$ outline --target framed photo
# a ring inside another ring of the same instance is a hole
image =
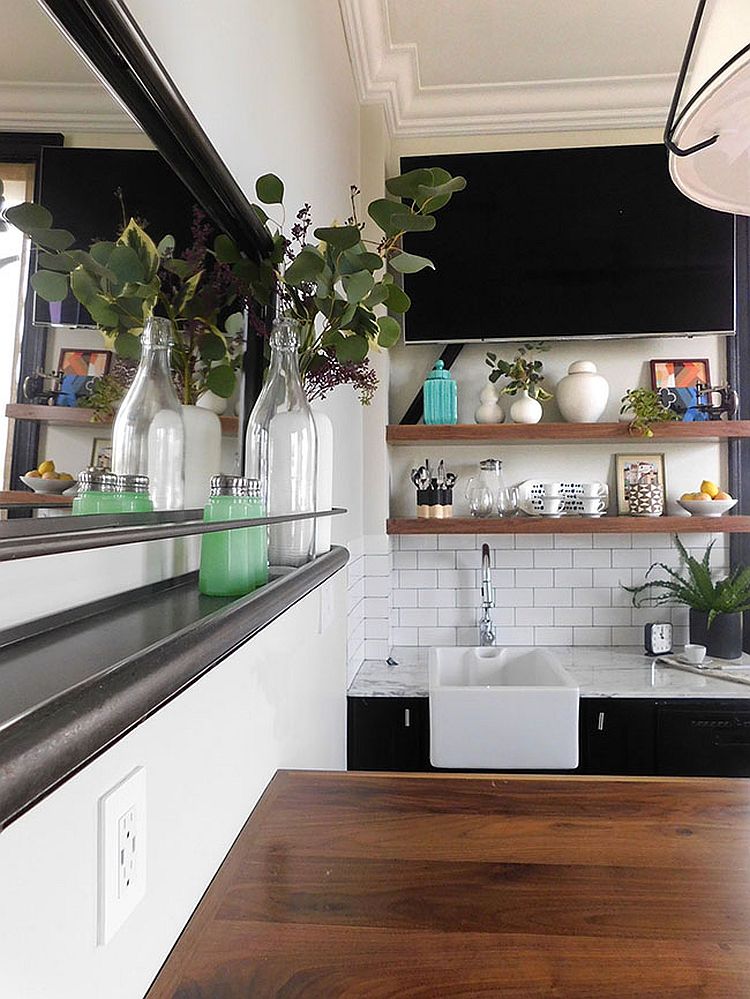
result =
[[[663,405],[678,414],[683,421],[702,421],[708,419],[707,414],[701,413],[695,408],[698,401],[696,387],[700,383],[711,385],[709,361],[705,359],[665,359],[651,360],[650,364],[651,372],[652,388],[659,393]]]
[[[58,369],[61,373],[60,391],[55,405],[73,407],[78,406],[78,399],[90,396],[96,380],[103,377],[109,372],[113,352],[106,350],[87,350],[63,348],[60,352]]]
[[[666,507],[666,487],[664,453],[654,454],[615,454],[616,489],[617,495],[617,507],[619,515],[628,515],[630,510],[625,491],[627,485],[641,484],[658,486],[662,494],[664,510]]]
[[[111,471],[112,446],[112,442],[111,438],[94,438],[92,448],[90,463],[90,467],[105,471]]]

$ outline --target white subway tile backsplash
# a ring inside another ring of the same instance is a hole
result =
[[[573,627],[573,644],[576,646],[608,646],[612,644],[611,628],[607,627]]]
[[[451,589],[435,589],[431,590],[418,590],[418,606],[423,607],[451,607],[456,605],[457,599],[457,594],[464,592]]]
[[[553,625],[554,621],[554,609],[550,607],[520,607],[515,610],[515,624],[519,626],[531,626],[536,627]]]
[[[619,567],[612,569],[599,569],[595,568],[593,571],[593,587],[603,587],[616,588],[622,585],[631,585],[632,579],[632,572],[630,568]]]
[[[367,618],[387,618],[390,613],[390,600],[386,597],[367,597],[364,602],[364,613]]]
[[[584,588],[575,588],[573,591],[573,605],[579,607],[603,607],[611,605],[612,593],[610,589],[602,587],[596,587]]]
[[[624,549],[628,549],[632,547],[632,539],[633,535],[622,533],[598,534],[593,536],[593,548],[606,548],[614,550]]]
[[[438,571],[433,569],[418,569],[416,570],[399,570],[397,575],[398,577],[398,586],[402,588],[433,589],[437,587],[438,583]]]
[[[631,613],[629,608],[625,607],[593,607],[593,625],[598,626],[631,626]]]
[[[391,593],[392,581],[391,576],[376,576],[366,575],[364,581],[364,595],[367,597],[386,597]],[[394,573],[394,580],[398,574]]]
[[[453,589],[473,587],[477,585],[477,574],[476,570],[470,569],[462,570],[438,570],[437,575],[437,585],[441,588],[448,588]]]
[[[554,535],[550,534],[542,535],[516,535],[516,549],[532,549],[536,551],[544,549],[554,549]]]
[[[455,552],[457,569],[471,569],[475,570],[481,567],[481,552],[475,549],[470,550],[461,550]]]
[[[499,643],[506,646],[529,646],[534,644],[534,628],[530,627],[508,627],[503,629]]]
[[[438,548],[438,535],[403,535],[398,538],[400,551],[408,551],[413,550],[418,551],[433,550]]]
[[[475,627],[470,628],[466,627],[458,627],[456,630],[456,644],[459,646],[476,646],[478,642],[478,633]]]
[[[643,629],[635,626],[618,626],[612,628],[612,645],[642,645],[644,640],[644,634]]]
[[[497,568],[508,568],[512,569],[527,568],[532,568],[534,565],[534,554],[533,550],[509,550],[505,551],[497,550],[492,553],[492,565]]]
[[[517,623],[515,617],[518,609],[511,607],[496,607],[491,610],[491,616],[494,623],[497,628],[505,628],[514,626]],[[498,639],[498,644],[502,645],[502,634]]]
[[[494,586],[499,587],[511,587],[515,585],[516,577],[513,569],[509,569],[495,569],[491,570],[491,580]]]
[[[432,551],[422,551],[418,552],[418,569],[432,568],[437,569],[455,569],[456,561],[456,553],[453,551],[445,551],[436,550]]]
[[[573,629],[570,627],[537,627],[535,630],[535,644],[546,646],[571,646],[573,643]]]
[[[418,602],[417,595],[418,591],[414,589],[404,589],[396,588],[392,590],[391,599],[392,607],[396,608],[407,607],[416,607]]]
[[[390,623],[388,619],[372,618],[367,618],[365,621],[365,640],[374,639],[389,640]]]
[[[539,568],[568,568],[572,566],[573,550],[567,549],[553,549],[541,549],[533,551],[534,567]]]
[[[494,534],[486,536],[478,535],[476,539],[477,543],[476,546],[480,553],[484,543],[487,543],[491,550],[507,550],[516,548],[516,537],[511,534],[501,535],[503,534]]]
[[[435,610],[436,616],[436,624],[441,627],[477,627],[480,613],[478,608],[466,607],[455,608],[451,607],[440,608]],[[510,613],[512,619],[512,610]]]
[[[378,660],[385,659],[390,653],[390,644],[388,640],[368,639],[364,642],[365,648],[365,657],[368,659],[374,659]]]
[[[612,567],[637,567],[648,568],[652,563],[651,553],[650,549],[617,549],[612,551]]]
[[[418,629],[414,627],[393,627],[391,630],[391,641],[392,645],[405,646],[413,647],[419,645]]]
[[[571,549],[592,548],[592,534],[569,534],[571,535],[556,534],[554,537],[554,547],[561,549]]]
[[[419,644],[424,647],[437,646],[456,646],[456,628],[450,627],[433,627],[421,628],[418,629],[419,639]]]
[[[415,551],[393,551],[392,560],[393,569],[417,569],[417,557],[418,553]]]
[[[554,569],[554,586],[577,587],[591,587],[593,579],[592,570],[584,568],[575,568],[571,569]]]
[[[365,572],[367,577],[380,576],[384,577],[390,575],[391,569],[391,555],[381,554],[383,555],[367,555],[364,557],[365,565]]]
[[[529,587],[536,588],[551,587],[555,585],[553,573],[566,570],[539,569],[517,569],[515,575],[516,585],[520,587]]]
[[[571,588],[567,587],[554,587],[549,589],[540,588],[532,592],[534,606],[569,607],[573,602],[573,592]]]
[[[645,533],[643,534],[636,534],[632,535],[632,548],[641,548],[672,547],[672,536],[664,533]]]
[[[577,568],[608,568],[611,564],[611,549],[592,549],[581,549],[573,551],[573,566]]]
[[[591,626],[593,622],[593,609],[589,607],[557,607],[553,609],[554,611],[554,624],[557,626]]]
[[[437,608],[401,608],[398,613],[398,625],[406,627],[426,627],[438,625]]]
[[[475,535],[449,534],[451,535],[441,535],[437,536],[438,545],[436,546],[440,549],[459,550],[469,550],[477,548]]]
[[[515,587],[511,588],[495,588],[495,601],[497,607],[527,607],[534,606],[534,590],[530,588],[522,588]],[[474,594],[474,601],[477,600],[476,594]]]

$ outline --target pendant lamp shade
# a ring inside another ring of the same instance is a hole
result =
[[[669,170],[674,183],[689,198],[707,207],[736,214],[750,215],[750,0],[701,0],[698,6],[665,131],[665,142],[669,150]]]

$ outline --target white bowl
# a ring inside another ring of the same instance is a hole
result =
[[[726,513],[736,505],[738,499],[722,500],[686,500],[678,499],[678,504],[692,515],[699,516],[714,517],[718,517]]]
[[[36,493],[47,494],[62,494],[65,490],[69,489],[76,484],[75,480],[47,479],[32,477],[24,475],[19,477],[22,482]]]

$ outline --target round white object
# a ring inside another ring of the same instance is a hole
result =
[[[605,378],[597,373],[596,365],[589,361],[576,361],[569,366],[567,375],[561,379],[556,388],[555,393],[559,409],[564,419],[569,422],[582,423],[596,423],[605,411],[609,396],[609,385]]]
[[[499,424],[503,422],[505,418],[503,410],[499,404],[499,393],[495,386],[489,383],[481,390],[479,397],[480,401],[479,407],[475,410],[474,419],[477,424]]]
[[[214,393],[210,390],[206,390],[198,399],[196,405],[200,408],[206,409],[220,416],[225,413],[229,400]]]
[[[727,500],[689,500],[677,499],[678,504],[691,515],[709,517],[718,517],[723,515],[733,508],[737,504],[737,499],[733,499]]]
[[[209,497],[211,477],[221,472],[221,424],[217,415],[209,409],[196,406],[182,406],[182,413],[185,436],[185,476],[184,505],[186,509],[196,509],[204,507]]]
[[[542,407],[538,400],[533,399],[529,396],[527,391],[520,392],[510,408],[510,415],[512,422],[522,424],[535,424],[541,421],[543,413]]]

